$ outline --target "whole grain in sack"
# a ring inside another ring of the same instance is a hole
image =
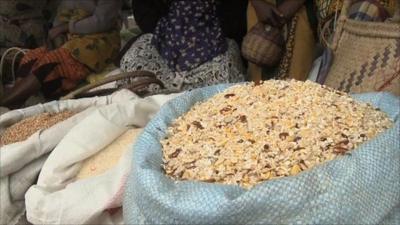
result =
[[[69,111],[64,111],[57,113],[42,113],[38,115],[26,118],[15,124],[6,129],[2,135],[1,133],[0,140],[0,146],[14,143],[23,141],[30,137],[33,134],[40,130],[46,129],[52,126],[69,118],[75,114],[75,112]]]
[[[137,129],[131,129],[127,131],[106,147],[95,155],[89,158],[84,161],[82,167],[76,177],[77,180],[93,177],[101,174],[114,167],[118,162],[123,154],[124,154],[133,146],[131,146],[135,141],[142,129],[135,128]]]
[[[311,82],[287,81],[273,81],[265,82],[257,86],[250,84],[234,86],[202,103],[197,104],[188,112],[173,123],[169,129],[167,138],[162,141],[164,160],[164,169],[169,176],[177,180],[193,180],[231,184],[238,184],[244,187],[249,188],[266,180],[293,175],[303,171],[347,153],[392,126],[393,122],[388,118],[386,114],[368,104],[356,102],[347,94]]]

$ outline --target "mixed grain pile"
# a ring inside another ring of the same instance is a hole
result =
[[[235,86],[220,93],[205,102],[197,104],[186,114],[178,118],[169,129],[167,138],[162,140],[164,168],[167,175],[177,180],[195,180],[228,184],[237,184],[245,188],[249,188],[263,181],[275,178],[293,175],[344,154],[393,125],[390,119],[382,112],[368,104],[358,103],[346,94],[311,82],[289,81],[278,81],[272,80],[265,82],[258,86],[252,84]]]
[[[36,116],[29,117],[11,126],[4,131],[0,136],[0,146],[14,143],[26,140],[28,138],[37,131],[49,128],[54,125],[67,119],[76,113],[69,111],[64,111],[57,113],[42,113]]]
[[[84,161],[83,165],[82,165],[81,169],[76,178],[78,180],[84,179],[99,175],[114,167],[118,162],[122,156],[124,154],[131,148],[137,137],[143,129],[130,129],[123,134],[106,147],[100,151],[100,152]]]

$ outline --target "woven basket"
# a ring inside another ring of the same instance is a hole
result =
[[[284,39],[279,29],[261,23],[257,23],[248,33],[243,39],[242,48],[242,54],[248,61],[260,66],[275,66],[280,60],[282,56],[283,52],[284,43]]]
[[[348,10],[351,4],[351,0],[345,0],[338,23],[334,38],[332,43],[329,47],[333,50],[334,55],[334,59],[326,80],[325,84],[329,86],[345,92],[356,93],[379,91],[387,91],[400,96],[400,23],[397,17],[392,19],[392,23],[384,22],[366,22],[353,20],[348,18]],[[395,15],[399,15],[397,11]]]

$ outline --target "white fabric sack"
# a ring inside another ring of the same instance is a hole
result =
[[[123,224],[121,205],[126,180],[130,171],[133,151],[132,146],[121,158],[116,166],[100,175],[80,180],[74,180],[79,172],[84,161],[96,154],[133,126],[144,127],[147,123],[165,102],[177,96],[177,94],[165,96],[161,95],[127,101],[122,104],[117,103],[98,108],[89,115],[77,125],[69,131],[50,155],[41,170],[37,184],[29,189],[25,196],[28,221],[34,224]]]
[[[3,113],[4,114],[9,111],[11,111],[9,109],[4,107],[0,107],[0,117]]]
[[[45,112],[58,112],[66,110],[82,111],[68,119],[57,124],[48,129],[39,131],[34,134],[25,141],[3,146],[0,149],[0,210],[0,224],[16,224],[20,217],[24,212],[24,198],[25,192],[36,180],[42,166],[48,155],[71,128],[93,111],[95,107],[109,104],[117,102],[123,102],[138,98],[138,96],[127,90],[123,90],[109,96],[73,100],[55,101],[26,108],[8,112],[0,116],[0,135],[6,128],[23,119],[32,116]],[[12,179],[15,177],[20,177],[20,179]]]

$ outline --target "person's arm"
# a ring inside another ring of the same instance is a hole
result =
[[[92,16],[76,21],[71,21],[68,25],[68,32],[74,34],[87,34],[104,32],[109,30],[115,26],[118,19],[120,15],[120,11],[122,6],[122,0],[98,0],[96,8]]]
[[[283,2],[278,6],[278,10],[283,14],[285,19],[287,20],[293,17],[296,13],[304,4],[306,0],[287,0]]]
[[[260,22],[268,24],[275,27],[280,27],[284,25],[289,19],[293,17],[303,4],[304,4],[305,0],[287,0],[283,2],[278,6],[268,3],[263,0],[251,0],[251,3],[255,10],[258,18]]]
[[[60,35],[64,33],[68,32],[68,24],[64,23],[62,23],[56,26],[51,29],[50,30],[48,34],[48,38],[51,40],[53,40]]]
[[[265,23],[275,27],[279,27],[283,26],[284,22],[284,17],[283,13],[280,12],[276,6],[263,0],[250,0],[251,4],[254,8],[259,22]]]

